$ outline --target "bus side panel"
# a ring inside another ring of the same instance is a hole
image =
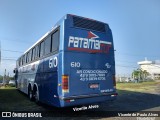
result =
[[[30,83],[32,88],[34,83],[34,82],[37,70],[37,69],[36,65],[37,67],[39,63],[39,61],[35,62],[32,63],[19,68],[18,70],[18,74],[17,87],[19,90],[27,94],[28,94],[28,86]]]
[[[61,106],[60,103],[59,96],[63,95],[62,94],[62,90],[61,86],[58,86],[58,84],[61,84],[61,78],[63,69],[62,63],[63,65],[62,58],[62,51],[64,47],[63,48],[64,34],[64,20],[63,20],[59,22],[60,29],[59,38],[59,49],[57,54],[51,56],[44,59],[43,64],[43,73],[41,72],[37,72],[36,78],[36,82],[40,83],[39,84],[40,92],[40,101],[41,101],[50,105],[59,107]],[[56,64],[55,62],[56,60]],[[39,69],[41,69],[40,67]]]
[[[37,66],[37,70],[35,78],[35,82],[33,83],[36,83],[38,85],[39,95],[39,100],[42,101],[43,101],[42,92],[42,87],[41,82],[43,78],[43,60],[40,60],[39,64]]]
[[[43,64],[43,71],[41,71],[41,67],[39,67],[39,69],[36,77],[36,81],[35,81],[38,85],[39,89],[39,93],[40,101],[51,105],[59,105],[59,100],[54,96],[58,96],[57,88],[58,82],[58,74],[57,70],[58,72],[57,65],[59,64],[55,63],[58,62],[58,54],[54,55],[53,55],[50,57],[45,58],[41,64]],[[42,65],[38,65],[40,66]],[[56,61],[55,60],[56,58]]]

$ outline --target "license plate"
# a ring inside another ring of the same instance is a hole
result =
[[[89,88],[99,88],[99,84],[91,84],[90,83]]]

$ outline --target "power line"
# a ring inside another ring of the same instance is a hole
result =
[[[129,66],[116,64],[115,66],[121,67],[132,68],[138,68],[135,66]]]
[[[9,57],[1,56],[2,59],[17,59],[19,57]]]
[[[131,63],[138,63],[136,62],[126,61],[116,60],[114,61],[116,62],[120,62]]]
[[[144,55],[140,54],[142,55],[138,54],[126,53],[116,51],[115,54],[118,54],[128,56],[141,57],[147,56],[152,57],[160,57],[160,56],[156,56],[145,54],[147,55]]]
[[[24,44],[28,43],[33,44],[33,42],[24,41],[16,39],[4,38],[0,38],[2,41],[14,41],[15,42]]]
[[[12,61],[16,61],[16,59],[0,59],[3,60],[7,60]]]
[[[15,52],[19,53],[23,53],[24,52],[18,51],[11,50],[3,49],[2,50],[2,51]]]

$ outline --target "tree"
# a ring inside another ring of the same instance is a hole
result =
[[[3,81],[3,76],[0,75],[0,83],[4,82]]]
[[[132,73],[132,77],[135,79],[137,79],[139,76],[139,71],[138,70],[134,70]]]
[[[0,80],[3,80],[3,76],[0,75]]]
[[[132,73],[132,76],[134,79],[145,80],[146,78],[149,74],[146,70],[138,69],[136,71],[135,69]]]
[[[149,76],[149,71],[148,73],[145,69],[143,72],[143,79],[146,79],[147,76]]]

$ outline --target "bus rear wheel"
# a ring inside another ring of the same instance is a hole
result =
[[[28,89],[28,95],[30,100],[33,101],[33,93],[30,87]]]
[[[34,90],[34,98],[36,103],[39,103],[39,92],[37,88]]]

